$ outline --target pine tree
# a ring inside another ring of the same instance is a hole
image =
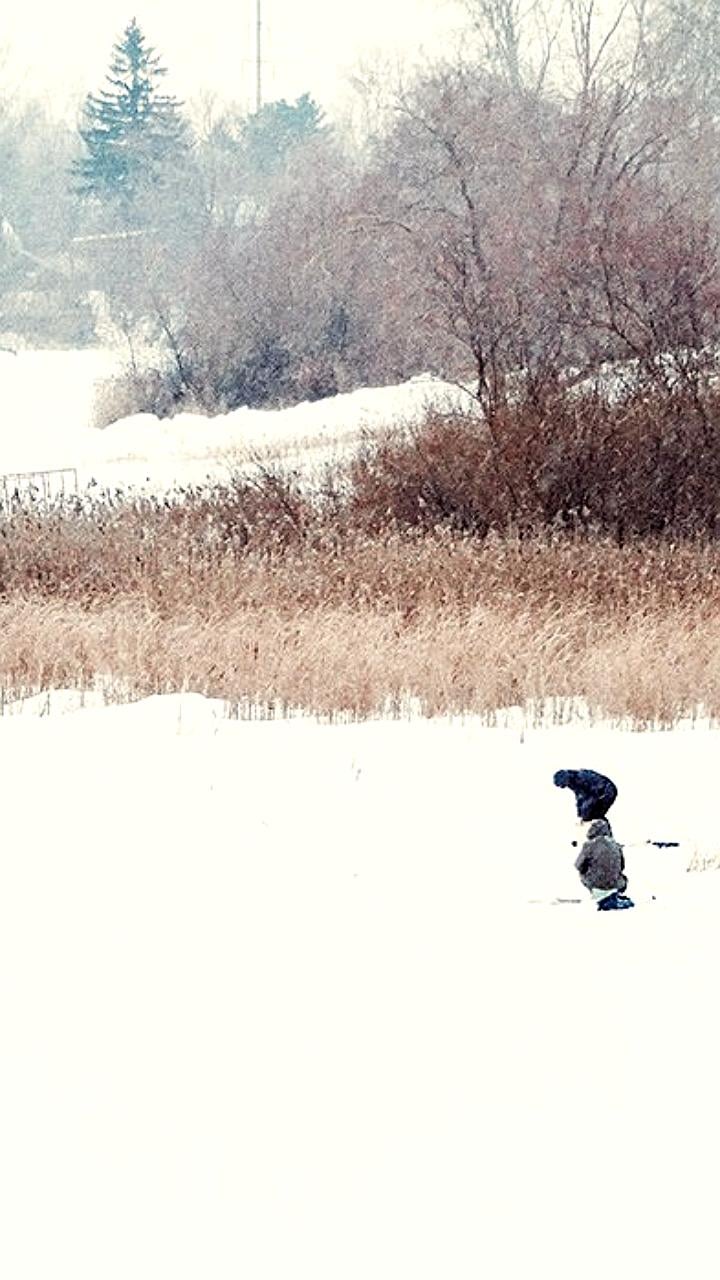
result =
[[[117,208],[131,221],[138,210],[138,200],[161,183],[171,170],[172,162],[180,160],[188,147],[187,129],[177,99],[159,93],[159,83],[166,71],[154,49],[148,45],[134,17],[113,49],[113,57],[104,88],[86,99],[83,125],[79,131],[88,153],[77,163],[75,171],[80,180],[80,193]]]

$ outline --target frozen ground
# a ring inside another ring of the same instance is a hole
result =
[[[716,1206],[720,1061],[717,1031],[719,874],[687,875],[677,854],[628,848],[629,885],[644,905],[611,917],[583,907],[536,906],[528,899],[574,891],[571,798],[550,785],[554,768],[589,765],[612,774],[620,788],[614,823],[620,839],[676,838],[711,846],[718,732],[699,728],[650,735],[581,726],[523,732],[516,717],[497,730],[470,720],[324,726],[305,720],[239,722],[225,719],[222,705],[186,694],[103,710],[57,694],[0,719],[4,803],[0,904],[0,1023],[3,1043],[0,1103],[0,1273],[9,1280],[159,1280],[295,1280],[451,1280],[667,1276],[700,1280],[717,1274]]]
[[[91,427],[95,385],[112,371],[116,360],[108,351],[22,351],[15,355],[0,350],[0,381],[5,416],[0,431],[0,474],[75,467],[81,488],[93,479],[103,486],[129,486],[159,490],[177,485],[222,478],[252,453],[267,458],[279,457],[293,465],[318,466],[358,440],[360,433],[402,420],[417,420],[428,403],[470,403],[466,392],[423,375],[399,387],[365,389],[284,410],[239,410],[212,418],[187,413],[162,422],[148,413],[123,419],[102,430]]]
[[[716,1014],[720,945],[720,874],[686,874],[690,856],[718,857],[715,804],[719,732],[699,725],[645,735],[584,725],[528,731],[514,715],[496,730],[470,720],[323,726],[298,718],[275,722],[227,720],[222,705],[188,695],[111,708],[55,692],[0,716],[4,817],[0,862],[0,1200],[0,1274],[10,1280],[226,1280],[509,1280],[668,1276],[698,1280],[717,1275],[716,1204],[720,1061]],[[276,414],[241,412],[222,420],[131,420],[99,433],[89,428],[93,381],[112,365],[104,353],[0,353],[0,472],[77,466],[81,483],[165,485],[224,472],[241,447],[299,450],[310,439],[316,459],[393,415],[418,413],[435,385],[368,391]],[[608,917],[582,906],[547,906],[553,896],[576,895],[571,798],[550,785],[554,769],[586,765],[609,772],[621,787],[613,824],[625,842],[635,911]],[[647,838],[681,839],[681,853],[648,849]]]

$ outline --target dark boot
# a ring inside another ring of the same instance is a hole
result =
[[[630,898],[622,894],[618,891],[599,901],[597,909],[601,911],[620,910],[633,908],[635,904]]]

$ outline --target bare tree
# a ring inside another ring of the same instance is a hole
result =
[[[716,117],[720,112],[720,0],[649,0],[646,18],[647,40],[655,75],[661,76],[665,85],[672,91],[690,95],[698,107]]]
[[[633,59],[614,62],[627,78],[609,74],[606,39],[592,43],[591,1],[579,0],[584,74],[577,95],[561,100],[517,94],[506,81],[462,65],[437,70],[397,96],[394,126],[377,146],[372,183],[365,188],[367,224],[374,235],[404,258],[413,286],[411,299],[401,287],[386,305],[396,314],[395,341],[409,324],[419,348],[432,351],[433,367],[446,376],[472,379],[488,422],[521,392],[539,402],[552,393],[566,368],[589,372],[607,360],[642,359],[647,370],[660,368],[663,350],[700,348],[716,331],[711,293],[712,233],[699,187],[677,186],[666,171],[681,121],[675,102],[649,94]],[[648,238],[642,236],[642,217],[648,221]]]
[[[567,0],[576,75],[579,81],[578,94],[582,100],[589,98],[601,80],[606,82],[610,78],[617,81],[623,78],[623,55],[616,48],[616,39],[621,31],[626,17],[634,12],[628,0],[623,0],[611,15],[609,20],[603,23],[597,0]],[[609,67],[610,60],[614,58],[614,66]]]
[[[551,0],[461,0],[482,42],[484,54],[490,68],[517,93],[531,91],[539,94],[544,86],[553,54],[562,28],[564,0],[554,5]]]
[[[510,87],[480,71],[460,66],[442,69],[398,97],[395,127],[378,148],[374,177],[375,208],[367,215],[376,235],[383,233],[405,246],[415,265],[415,316],[408,319],[416,335],[433,332],[439,373],[466,378],[472,369],[476,393],[489,421],[505,404],[519,369],[536,387],[561,357],[562,335],[549,321],[548,290],[545,286],[548,234],[556,197],[544,140],[558,123],[553,108],[515,94]]]

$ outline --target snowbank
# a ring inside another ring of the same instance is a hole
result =
[[[400,386],[364,389],[283,410],[253,410],[244,408],[210,418],[197,414],[182,414],[162,421],[149,414],[133,415],[102,430],[91,427],[94,388],[115,366],[109,351],[22,351],[15,355],[0,351],[0,367],[5,415],[0,441],[0,474],[74,467],[81,488],[93,480],[104,486],[130,486],[162,491],[177,485],[226,478],[232,469],[254,455],[283,458],[297,465],[317,465],[358,441],[362,433],[403,421],[416,421],[430,405],[471,404],[467,392],[423,374]]]

